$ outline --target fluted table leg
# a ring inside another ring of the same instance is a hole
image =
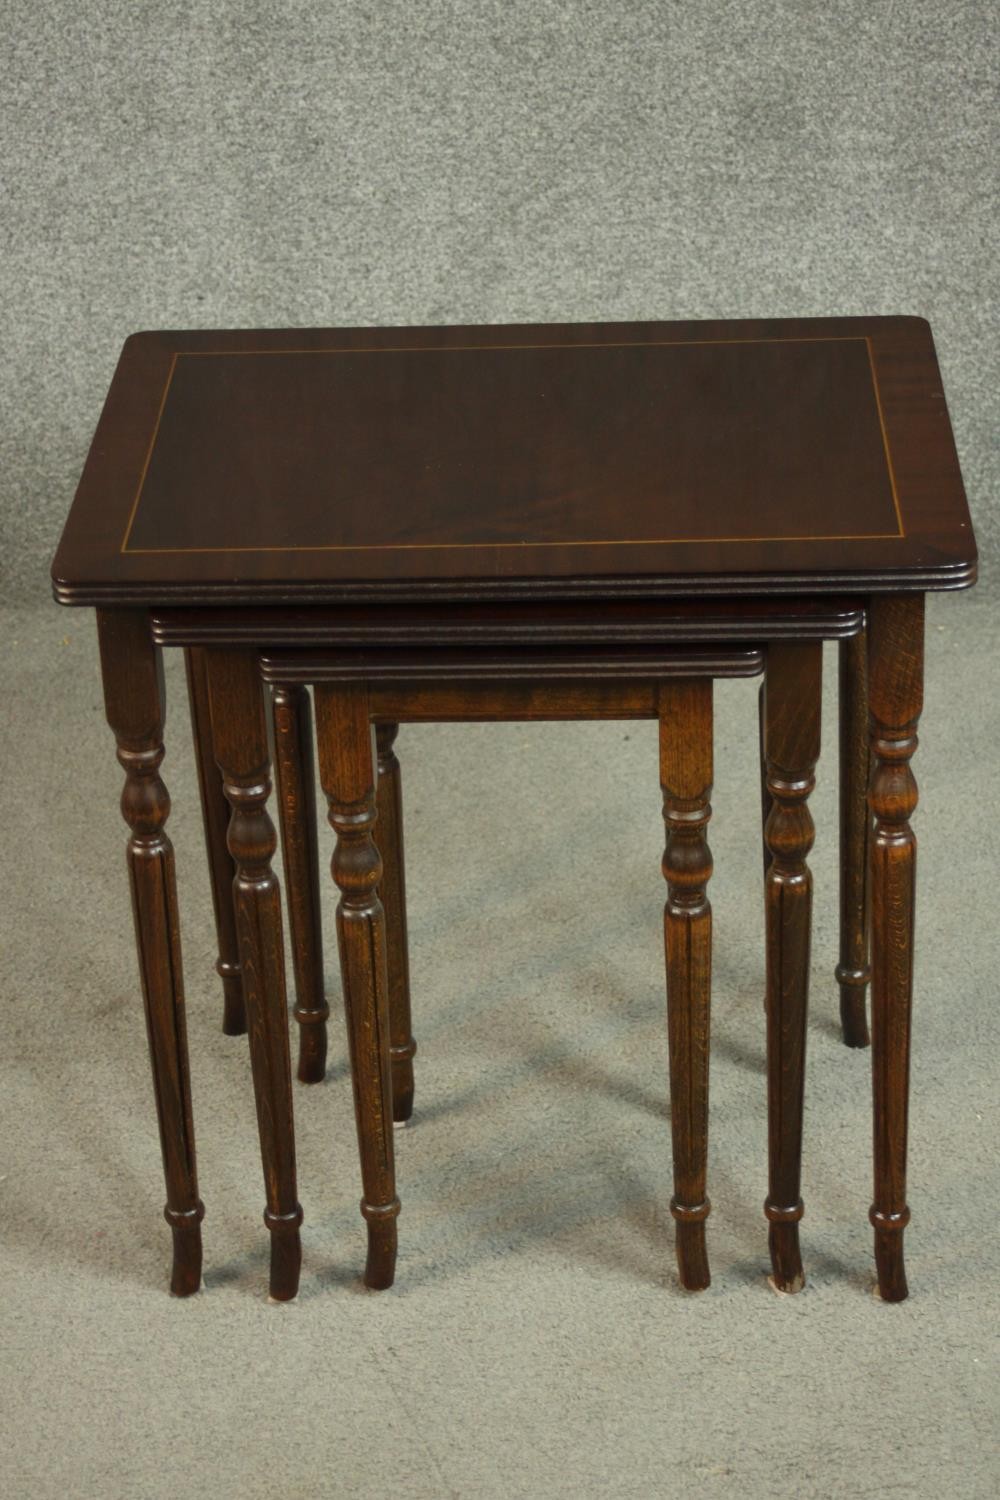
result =
[[[874,823],[871,857],[872,907],[872,1040],[875,1191],[870,1216],[875,1232],[875,1251],[879,1291],[887,1301],[901,1301],[908,1295],[902,1237],[910,1216],[906,1200],[909,1072],[912,997],[916,839],[909,822],[917,804],[917,786],[909,763],[917,747],[917,730],[923,698],[924,602],[923,595],[874,597],[869,610],[869,700],[873,773],[869,797]]]
[[[207,653],[215,751],[230,806],[229,846],[237,871],[233,887],[266,1196],[265,1222],[271,1233],[270,1293],[275,1300],[289,1300],[296,1295],[300,1273],[302,1212],[297,1197],[293,1112],[280,891],[271,863],[278,839],[266,807],[271,788],[265,714],[256,654],[250,650],[210,648]]]
[[[314,775],[312,718],[308,688],[295,684],[274,686],[272,696],[276,773],[282,850],[296,997],[294,1014],[299,1026],[298,1080],[302,1082],[322,1082],[326,1070],[328,1005],[324,985],[320,894]]]
[[[710,1284],[704,1225],[711,1208],[706,1191],[708,1121],[709,1042],[712,930],[711,908],[706,889],[713,867],[705,832],[711,813],[713,710],[712,679],[674,680],[661,685],[659,704],[660,772],[667,839],[662,868],[669,887],[664,913],[674,1179],[675,1189],[670,1208],[676,1223],[676,1246],[680,1280],[688,1290],[701,1290]]]
[[[840,961],[835,972],[841,991],[840,1009],[844,1044],[853,1047],[867,1047],[869,1040],[865,997],[870,977],[869,951],[870,911],[868,896],[868,872],[871,819],[868,803],[869,764],[867,638],[864,632],[839,642],[840,786]]]
[[[803,1211],[800,1186],[805,1055],[810,945],[812,878],[806,861],[815,835],[807,800],[815,785],[814,771],[820,748],[822,646],[820,642],[777,642],[768,646],[764,706],[767,788],[772,802],[765,831],[770,858],[765,884],[767,960],[767,1050],[769,1141],[769,1189],[765,1204],[774,1284],[780,1291],[795,1292],[804,1284],[798,1227]]]
[[[376,767],[366,685],[321,685],[316,686],[316,709],[321,782],[328,802],[329,820],[337,836],[331,871],[341,894],[337,912],[338,937],[363,1185],[361,1212],[367,1223],[368,1247],[365,1282],[371,1288],[387,1288],[394,1280],[399,1204],[395,1189],[389,1012],[385,920],[378,892],[383,866],[373,835],[376,819]]]
[[[198,1194],[173,847],[165,831],[171,801],[159,772],[164,755],[163,730],[165,703],[160,653],[153,646],[145,613],[125,610],[97,610],[97,618],[106,711],[126,778],[120,806],[130,830],[127,852],[137,948],[167,1194],[166,1217],[173,1236],[172,1293],[187,1296],[200,1288],[202,1263],[201,1221],[205,1211]]]
[[[247,1031],[239,961],[233,891],[235,868],[227,844],[229,810],[215,758],[212,736],[210,702],[204,649],[189,646],[185,651],[190,710],[218,945],[217,972],[222,980],[224,1000],[223,1032],[228,1035],[241,1035]]]
[[[403,816],[400,766],[394,748],[399,726],[394,723],[379,723],[375,729],[378,762],[376,843],[382,860],[382,875],[379,885],[379,896],[385,912],[393,1108],[393,1120],[399,1123],[409,1120],[413,1111],[415,1039],[412,1034],[404,864]]]

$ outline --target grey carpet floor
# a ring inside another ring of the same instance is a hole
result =
[[[767,1286],[761,918],[754,684],[719,685],[712,897],[716,924],[710,1187],[713,1287],[698,1297],[677,1289],[673,1262],[655,731],[651,725],[410,727],[399,736],[405,788],[418,1095],[415,1124],[397,1135],[402,1214],[398,1285],[382,1295],[363,1291],[358,1175],[335,955],[326,954],[333,1011],[329,1081],[296,1093],[305,1254],[301,1297],[288,1307],[268,1304],[263,1203],[246,1041],[222,1037],[210,909],[179,653],[168,656],[168,777],[179,872],[206,1251],[204,1294],[176,1302],[166,1292],[169,1247],[116,806],[121,780],[101,711],[92,619],[46,607],[5,613],[3,633],[2,1175],[1,1491],[4,1495],[470,1497],[677,1495],[991,1497],[997,1489],[997,1059],[1000,1054],[995,818],[1000,808],[996,601],[984,591],[931,601],[927,706],[919,755],[921,870],[911,1159],[910,1302],[890,1308],[872,1297],[868,1061],[836,1036],[835,658],[828,652],[823,762],[816,796],[816,909],[804,1168],[806,1291],[784,1299]]]

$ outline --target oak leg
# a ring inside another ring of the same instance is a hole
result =
[[[328,1005],[324,987],[319,867],[314,780],[312,717],[308,689],[300,685],[276,685],[272,696],[276,775],[283,861],[296,997],[294,1014],[299,1026],[298,1080],[305,1083],[322,1081],[326,1070]]]
[[[398,733],[398,724],[382,723],[375,727],[378,763],[376,843],[382,860],[382,873],[378,893],[385,912],[392,1082],[393,1120],[400,1123],[410,1120],[413,1108],[415,1039],[412,1034],[404,864],[403,820],[400,766],[393,747]]]
[[[689,1290],[701,1290],[710,1284],[704,1225],[711,1208],[706,1194],[712,919],[706,889],[713,867],[705,831],[711,815],[713,685],[711,679],[670,681],[661,686],[659,704],[660,773],[667,838],[662,867],[669,890],[664,912],[674,1183],[671,1211],[676,1222],[676,1248],[681,1284]]]
[[[277,841],[274,826],[265,808],[271,789],[265,715],[256,654],[250,650],[209,648],[206,655],[212,703],[215,753],[230,806],[229,847],[236,866],[234,897],[266,1196],[265,1222],[271,1233],[270,1293],[275,1300],[289,1300],[297,1294],[301,1261],[300,1228],[303,1213],[297,1198],[294,1133],[280,892],[271,864]]]
[[[869,1039],[866,1011],[866,992],[869,981],[870,909],[868,894],[868,867],[871,820],[868,804],[869,763],[867,644],[865,632],[839,642],[840,787],[840,961],[835,972],[841,991],[840,1007],[844,1044],[853,1047],[867,1047]]]
[[[205,1211],[198,1194],[173,848],[165,830],[171,802],[159,772],[164,755],[163,726],[165,711],[161,656],[152,644],[147,617],[141,611],[97,610],[97,618],[106,711],[126,779],[120,806],[130,832],[127,853],[137,948],[167,1195],[165,1215],[173,1236],[172,1293],[184,1297],[201,1287],[202,1249],[200,1224]]]
[[[916,595],[873,598],[869,613],[869,700],[873,773],[869,795],[874,824],[871,852],[872,923],[872,1048],[874,1124],[874,1201],[869,1215],[875,1231],[875,1251],[879,1292],[888,1301],[902,1301],[907,1295],[902,1236],[910,1216],[906,1200],[906,1173],[916,857],[916,840],[909,822],[917,803],[917,788],[909,762],[917,746],[917,726],[922,708],[924,597]]]
[[[815,785],[814,770],[819,755],[822,652],[821,642],[779,642],[768,645],[764,717],[767,785],[772,804],[765,831],[770,858],[765,885],[767,957],[767,1048],[769,1143],[769,1191],[765,1202],[774,1285],[780,1290],[793,1293],[804,1285],[798,1229],[803,1210],[800,1187],[805,1051],[810,947],[812,879],[806,860],[815,834],[807,800]]]
[[[386,935],[383,911],[378,894],[383,865],[372,835],[376,820],[376,771],[366,685],[316,686],[316,708],[321,782],[329,806],[329,820],[337,836],[331,871],[341,894],[337,910],[338,937],[363,1185],[361,1212],[367,1223],[368,1247],[365,1282],[372,1289],[391,1286],[395,1268],[399,1204],[395,1188]]]
[[[190,646],[185,651],[190,710],[218,945],[217,972],[222,980],[224,1000],[223,1032],[228,1035],[240,1035],[247,1032],[233,898],[234,867],[227,841],[229,810],[215,758],[212,737],[210,703],[204,650]]]

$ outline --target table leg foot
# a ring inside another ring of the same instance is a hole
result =
[[[706,1241],[705,1220],[710,1209],[707,1202],[694,1210],[684,1210],[674,1200],[671,1204],[671,1210],[675,1218],[676,1252],[680,1283],[685,1289],[693,1292],[707,1289],[711,1283]],[[686,1217],[693,1213],[699,1213],[699,1218]]]
[[[265,1210],[264,1221],[271,1233],[269,1287],[269,1297],[275,1301],[289,1301],[295,1298],[298,1291],[302,1256],[300,1230],[303,1217],[302,1208],[297,1205],[290,1213],[278,1215]]]
[[[300,1026],[299,1037],[299,1049],[296,1080],[305,1084],[322,1083],[326,1077],[327,1046],[326,1021],[325,1017],[314,1025],[300,1013],[298,1017]]]
[[[838,965],[836,976],[840,986],[840,1013],[843,1042],[847,1047],[864,1049],[870,1045],[870,1039],[867,1017],[866,992],[868,981],[868,970],[847,970]]]
[[[870,1220],[874,1229],[876,1270],[879,1295],[883,1300],[891,1302],[904,1301],[908,1295],[908,1286],[905,1272],[903,1231],[909,1221],[909,1210],[899,1215],[882,1215],[873,1207],[870,1212]]]
[[[242,983],[242,977],[238,964],[229,964],[220,959],[216,964],[216,970],[222,983],[223,993],[223,1016],[222,1029],[224,1034],[228,1036],[246,1035],[247,1028]]]
[[[375,1206],[362,1202],[361,1211],[367,1222],[368,1245],[364,1281],[368,1289],[379,1290],[390,1288],[394,1282],[398,1240],[396,1220],[400,1209],[399,1199],[395,1199],[391,1204]]]
[[[784,1293],[796,1293],[805,1286],[805,1278],[800,1249],[798,1220],[804,1210],[801,1203],[788,1210],[779,1209],[767,1202],[765,1212],[770,1221],[768,1240],[772,1271],[772,1282],[776,1289]]]
[[[414,1087],[412,1063],[409,1063],[408,1078],[405,1070],[393,1070],[393,1120],[395,1124],[404,1125],[412,1119],[414,1098]],[[402,1081],[399,1080],[402,1071]]]
[[[170,1286],[171,1295],[182,1297],[193,1295],[200,1290],[202,1279],[202,1241],[200,1224],[204,1216],[204,1206],[200,1200],[195,1208],[185,1212],[174,1211],[168,1205],[164,1211],[164,1216],[172,1231],[173,1247],[173,1257]]]

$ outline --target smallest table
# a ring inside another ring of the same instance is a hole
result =
[[[555,620],[570,605],[584,616],[587,636],[548,644],[581,667],[587,652],[613,661],[615,611],[634,603],[637,619],[625,655],[663,648],[662,621],[676,605],[689,611],[690,629],[674,648],[765,650],[769,680],[769,901],[768,1032],[773,1171],[768,1206],[776,1271],[783,1280],[781,1245],[797,1244],[797,1193],[812,828],[807,802],[818,745],[818,644],[791,646],[798,612],[848,595],[868,618],[871,779],[872,995],[876,1257],[883,1296],[906,1296],[902,1254],[912,962],[915,785],[910,767],[922,701],[923,592],[971,584],[977,558],[929,329],[921,319],[893,318],[717,323],[141,334],[126,343],[52,571],[59,600],[98,607],[106,701],[123,766],[136,925],[175,1246],[174,1290],[193,1291],[200,1275],[200,1232],[172,856],[164,827],[170,804],[161,777],[163,703],[154,642],[181,640],[209,648],[215,740],[231,806],[240,944],[274,1252],[271,1285],[282,1296],[295,1290],[299,1252],[284,977],[257,666],[262,652],[286,678],[315,639],[320,610],[359,610],[372,640],[402,606],[450,616],[438,641],[414,645],[411,677],[437,686],[454,651],[463,684],[491,678],[489,633],[464,638],[460,613],[472,603],[491,612],[501,630],[528,604]],[[388,1039],[379,1019],[383,937],[376,911],[369,733],[372,685],[389,660],[369,651],[349,682],[343,653],[302,668],[321,680],[321,753],[340,843],[337,860],[345,980],[364,995],[355,1029],[378,1066],[355,1072],[359,1121],[386,1114]],[[685,846],[700,860],[707,782],[669,788]],[[380,1131],[381,1166],[375,1279],[386,1280],[393,1206],[385,1197],[388,1130]],[[666,727],[667,758],[703,741],[704,692],[685,707],[691,740]],[[791,1143],[775,1176],[775,1118],[792,1111]],[[643,680],[672,701],[662,654]],[[547,643],[541,627],[521,644],[522,666]],[[703,866],[692,886],[694,917],[703,903]]]

